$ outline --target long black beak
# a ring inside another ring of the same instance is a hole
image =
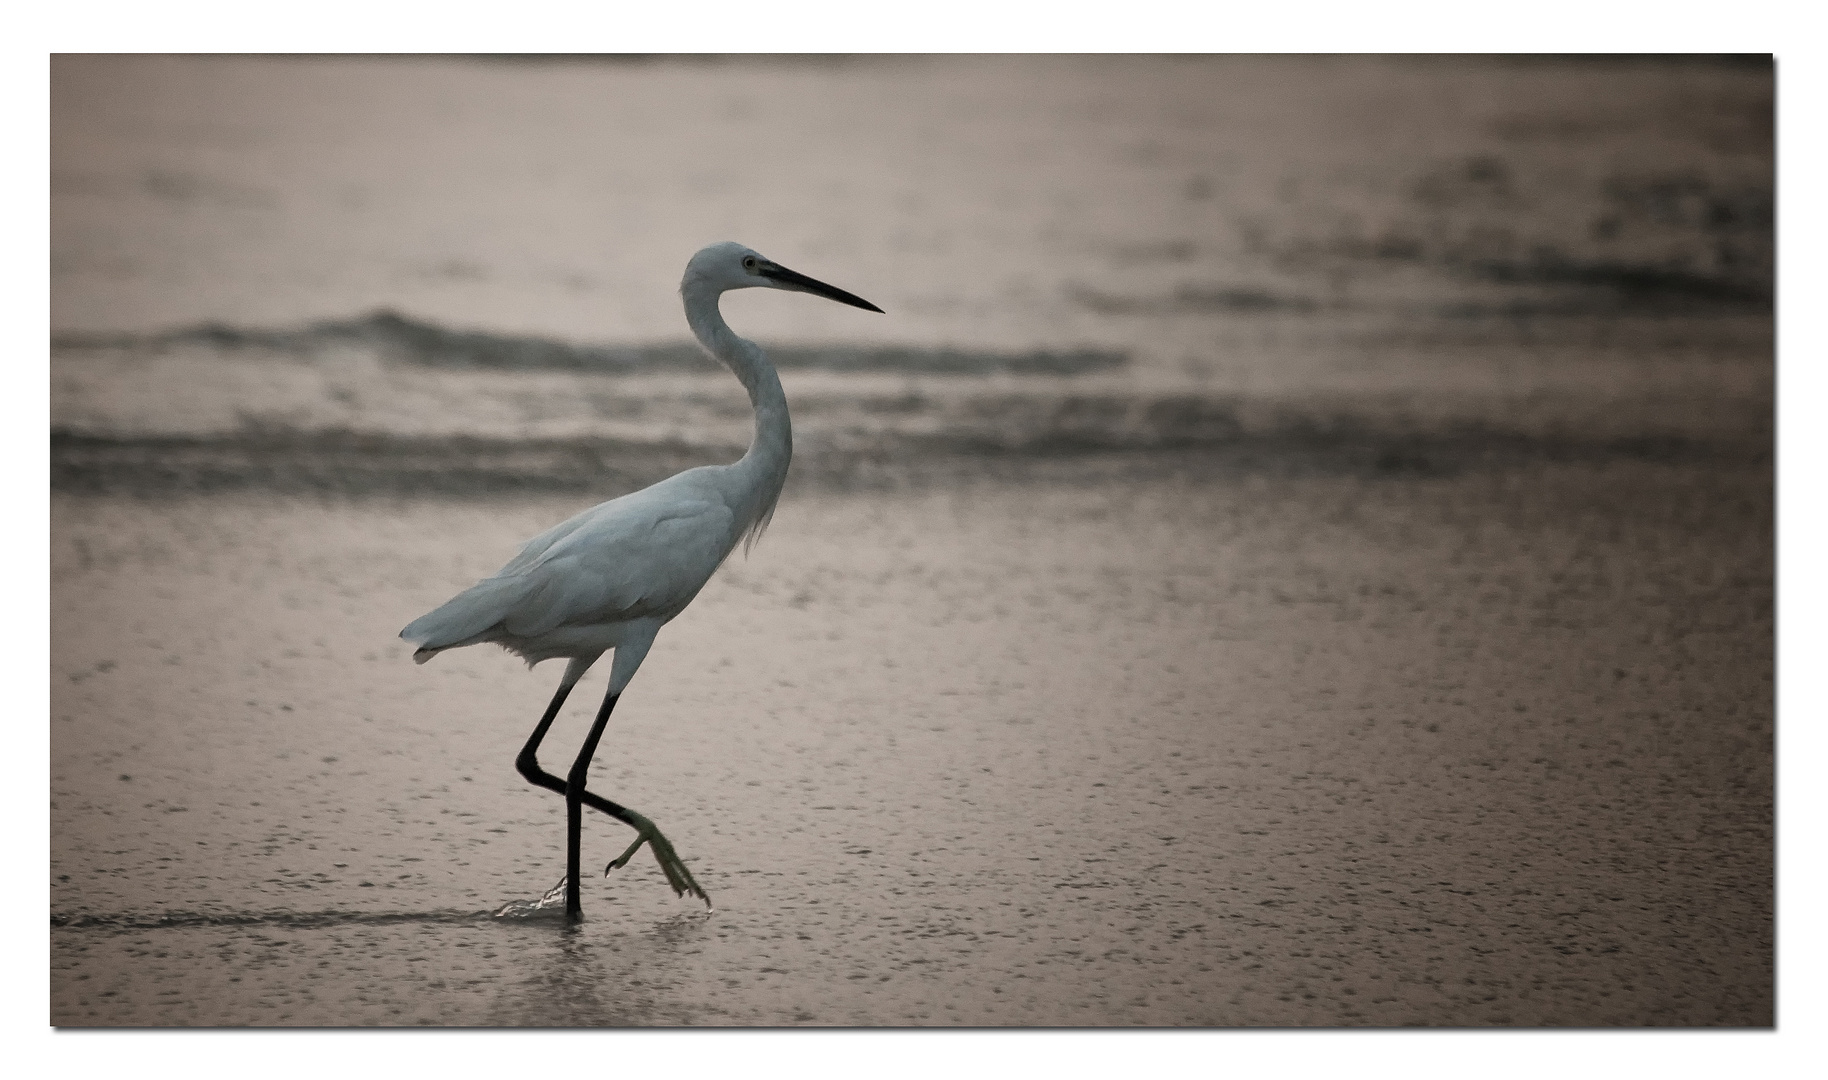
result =
[[[770,262],[764,262],[757,268],[757,272],[783,288],[810,293],[852,306],[879,313],[883,313],[881,308],[853,294]]]

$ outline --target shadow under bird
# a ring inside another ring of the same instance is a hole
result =
[[[734,334],[719,313],[719,297],[728,290],[761,287],[808,293],[879,313],[882,309],[850,293],[794,272],[737,243],[709,245],[690,259],[680,288],[687,320],[698,341],[740,379],[752,402],[756,427],[749,450],[735,464],[692,468],[644,489],[594,506],[532,539],[501,569],[405,627],[400,636],[418,646],[413,659],[421,664],[445,649],[495,643],[533,663],[563,657],[569,661],[554,695],[517,759],[517,768],[529,782],[565,795],[567,805],[566,914],[580,918],[580,846],[582,807],[590,806],[636,829],[636,838],[604,871],[623,867],[644,844],[650,847],[675,894],[710,900],[664,835],[649,818],[585,788],[589,767],[612,711],[664,625],[684,610],[739,543],[751,544],[768,524],[788,471],[792,448],[788,406],[778,375],[760,347]],[[614,654],[606,696],[566,779],[542,770],[536,752],[569,693],[595,661],[612,648]]]

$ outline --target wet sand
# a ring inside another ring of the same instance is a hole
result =
[[[511,763],[559,673],[474,648],[414,668],[396,630],[580,504],[575,496],[435,501],[252,494],[158,499],[52,496],[52,1024],[62,1025],[691,1025],[722,1026],[1769,1025],[1773,1022],[1771,485],[1768,462],[1602,459],[1414,472],[1233,466],[1206,456],[1012,461],[999,475],[858,489],[798,484],[749,560],[735,559],[665,633],[618,709],[591,784],[658,820],[717,902],[714,915],[672,898],[650,858],[584,886],[585,923],[491,921],[484,912],[548,888],[562,872],[563,801],[522,783]],[[550,768],[569,759],[602,683],[594,674],[547,742]],[[619,853],[626,831],[598,817],[586,821],[586,865]]]

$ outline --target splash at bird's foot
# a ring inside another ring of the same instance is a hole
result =
[[[547,913],[558,913],[563,911],[568,878],[562,877],[557,883],[537,900],[519,900],[510,902],[493,912],[493,918],[528,918]]]

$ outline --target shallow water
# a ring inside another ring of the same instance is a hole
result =
[[[1438,479],[1166,473],[1124,485],[986,481],[926,494],[808,494],[785,502],[764,545],[726,570],[667,632],[618,709],[591,783],[657,819],[712,894],[714,915],[673,897],[648,857],[585,885],[585,923],[493,922],[485,913],[548,888],[562,869],[563,802],[520,781],[511,762],[557,674],[474,649],[413,669],[392,631],[571,506],[563,499],[475,503],[208,498],[162,502],[60,497],[54,503],[53,1021],[60,1024],[1018,1025],[1769,1024],[1771,741],[1769,503],[1745,470],[1624,464],[1493,471]],[[547,745],[555,763],[581,738],[596,680],[587,680]],[[589,819],[585,859],[608,860],[627,840],[621,825]]]

